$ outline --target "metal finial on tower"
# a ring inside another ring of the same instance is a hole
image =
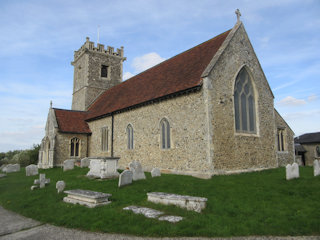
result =
[[[236,9],[235,13],[237,16],[237,22],[240,22],[240,18],[241,14],[239,9]]]
[[[50,108],[52,108],[52,99],[50,102]]]

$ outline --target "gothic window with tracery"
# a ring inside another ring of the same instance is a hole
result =
[[[127,127],[127,148],[129,149],[133,149],[134,136],[133,133],[133,128],[131,124],[130,123]]]
[[[78,157],[79,155],[80,143],[80,139],[79,139],[75,137],[71,139],[70,146],[70,156],[73,157]]]
[[[238,74],[235,82],[234,99],[235,119],[235,123],[236,131],[242,133],[256,133],[256,125],[255,102],[255,97],[251,79],[246,69],[242,68]]]
[[[170,125],[167,119],[163,118],[160,123],[161,133],[161,148],[164,149],[170,149],[171,145],[170,140]]]

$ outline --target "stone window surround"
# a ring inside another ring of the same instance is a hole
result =
[[[103,64],[103,62],[100,66],[100,76],[101,80],[109,80],[111,79],[110,74],[111,76],[111,68],[110,64]],[[102,77],[102,70],[103,66],[107,67],[107,77]]]
[[[159,123],[160,137],[160,149],[165,150],[170,150],[172,147],[172,141],[171,126],[169,121],[168,118],[165,117],[161,119]],[[163,127],[165,128],[164,131],[164,137],[163,134]],[[165,137],[165,139],[162,138]],[[169,137],[169,142],[168,140]],[[164,124],[166,125],[163,125]]]
[[[134,131],[133,127],[131,123],[130,122],[127,126],[126,130],[127,138],[127,149],[129,150],[133,150],[134,148]]]
[[[238,131],[236,130],[235,109],[234,105],[233,103],[234,128],[234,132],[235,136],[239,136],[256,137],[260,137],[259,118],[258,103],[259,95],[256,89],[255,82],[254,83],[252,72],[248,65],[244,64],[239,67],[238,71],[234,74],[233,79],[234,79],[232,87],[233,99],[234,102],[234,99],[235,85],[237,78],[238,75],[243,68],[245,68],[246,71],[250,78],[254,96],[254,101],[255,119],[254,117],[255,123],[255,132],[244,132]]]
[[[109,131],[107,126],[103,126],[101,129],[101,151],[104,152],[108,152],[109,150]]]
[[[278,127],[277,130],[277,151],[281,153],[285,153],[287,152],[286,135],[286,128],[282,127]]]
[[[81,148],[81,141],[80,139],[76,137],[72,137],[70,140],[69,145],[70,154],[68,155],[72,158],[80,158]],[[77,153],[76,150],[77,150],[76,146],[78,143],[78,154],[75,153]],[[72,142],[73,144],[73,148],[74,146],[73,152],[73,156],[72,153]],[[76,144],[74,144],[73,140],[76,141]]]

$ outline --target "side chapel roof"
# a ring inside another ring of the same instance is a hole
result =
[[[60,132],[69,133],[79,133],[90,134],[91,132],[87,122],[85,120],[87,116],[87,112],[70,110],[66,110],[53,108],[54,109],[57,122]]]
[[[225,32],[205,42],[190,49],[167,60],[105,91],[89,108],[86,120],[92,120],[106,116],[114,112],[118,111],[167,96],[176,93],[202,86],[202,80],[201,75],[217,52],[231,30]]]
[[[303,144],[306,143],[320,143],[320,132],[317,132],[313,133],[307,133],[299,136],[294,139],[294,142],[297,143]]]

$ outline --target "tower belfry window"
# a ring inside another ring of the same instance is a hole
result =
[[[101,68],[101,77],[107,78],[108,76],[108,69],[109,67],[105,65],[102,65]]]

